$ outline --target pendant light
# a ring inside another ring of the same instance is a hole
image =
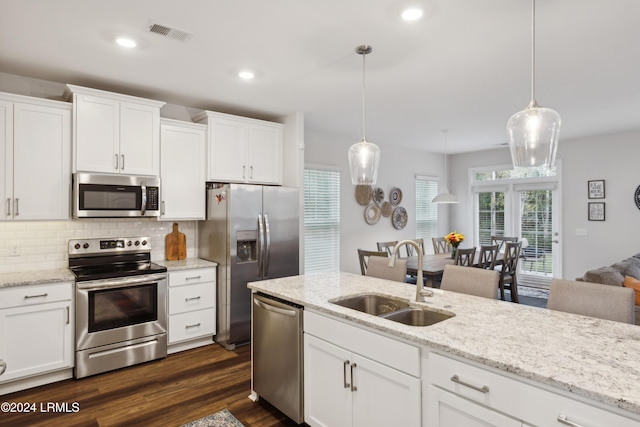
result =
[[[539,167],[550,168],[554,167],[561,121],[559,114],[554,110],[540,107],[536,102],[534,97],[535,83],[535,0],[532,0],[532,36],[531,99],[530,104],[523,110],[513,115],[509,120],[507,127],[510,139],[509,144],[514,167]]]
[[[366,55],[372,52],[372,47],[367,45],[361,45],[356,48],[356,53],[362,55],[363,61],[363,73],[362,96],[363,105],[362,120],[362,139],[357,143],[352,145],[348,152],[349,164],[351,176],[352,184],[356,185],[360,184],[367,185],[372,185],[376,183],[380,156],[380,150],[375,144],[367,142],[365,135],[365,59]]]
[[[445,147],[445,154],[444,183],[444,188],[442,192],[435,197],[432,201],[432,203],[459,203],[458,197],[454,195],[450,194],[447,185],[447,136],[448,130],[444,129],[442,131],[444,135]]]

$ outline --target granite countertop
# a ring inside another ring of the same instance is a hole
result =
[[[71,271],[65,267],[61,269],[41,270],[0,274],[0,288],[34,285],[50,283],[71,282],[75,282],[75,277]],[[190,258],[185,260],[173,261],[152,261],[160,265],[166,266],[169,271],[200,268],[213,267],[217,266],[217,263],[197,258]]]
[[[213,267],[217,266],[217,263],[210,261],[197,258],[187,258],[189,259],[170,261],[167,260],[153,261],[157,264],[162,265],[167,267],[168,271],[175,271],[179,270],[200,268]]]
[[[4,288],[21,286],[34,285],[49,283],[72,282],[75,282],[75,277],[71,271],[65,268],[62,269],[42,270],[0,274],[0,288]]]
[[[302,305],[306,308],[336,316],[419,344],[473,361],[636,413],[640,415],[640,327],[621,323],[574,315],[561,312],[439,290],[424,303],[411,303],[436,310],[455,313],[455,317],[427,327],[408,326],[329,303],[331,299],[366,293],[398,296],[413,301],[415,297],[415,286],[347,273],[315,273],[307,275],[249,283],[249,288]]]

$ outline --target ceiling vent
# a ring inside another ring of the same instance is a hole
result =
[[[192,38],[194,34],[188,31],[176,28],[163,24],[153,21],[149,21],[147,27],[149,32],[153,33],[179,41],[186,42]]]

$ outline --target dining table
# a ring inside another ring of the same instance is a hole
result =
[[[426,287],[436,287],[437,282],[442,276],[446,265],[454,265],[454,260],[451,255],[451,253],[442,253],[438,254],[426,254],[422,256],[422,271]],[[402,259],[407,259],[407,273],[413,275],[417,275],[418,271],[418,256],[410,256]],[[476,255],[474,257],[474,267],[476,266],[480,258],[479,251],[476,251]],[[501,252],[496,259],[496,265],[501,265],[503,260]]]

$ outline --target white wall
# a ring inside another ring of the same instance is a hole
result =
[[[444,168],[444,156],[422,151],[399,149],[377,143],[381,151],[381,158],[377,184],[373,186],[384,189],[386,201],[392,188],[397,187],[402,190],[403,196],[400,206],[404,207],[408,214],[408,221],[404,230],[396,230],[391,223],[391,218],[382,217],[376,225],[368,225],[364,219],[364,207],[357,203],[355,197],[355,187],[351,182],[347,156],[348,148],[356,142],[340,135],[329,134],[315,130],[305,129],[305,164],[327,165],[340,168],[341,174],[340,202],[341,206],[341,242],[340,267],[342,271],[360,274],[357,249],[377,250],[375,242],[409,239],[415,238],[415,175],[442,176]],[[448,210],[447,205],[440,205],[438,213],[439,217],[439,233],[443,235],[449,231]]]
[[[640,168],[638,164],[640,157],[640,132],[628,132],[569,140],[560,140],[557,157],[562,160],[562,204],[563,213],[562,224],[563,278],[572,280],[583,275],[588,270],[611,264],[640,252],[640,211],[634,204],[633,195],[640,182]],[[465,230],[471,230],[473,216],[467,200],[468,186],[468,168],[473,167],[506,164],[511,164],[509,149],[504,149],[456,155],[451,158],[451,191],[460,197],[461,203],[452,209],[452,224],[465,224]],[[605,180],[605,199],[589,200],[587,194],[587,184],[588,180]],[[588,202],[605,201],[605,221],[587,221]],[[575,232],[578,228],[587,230],[587,236],[576,236]]]

